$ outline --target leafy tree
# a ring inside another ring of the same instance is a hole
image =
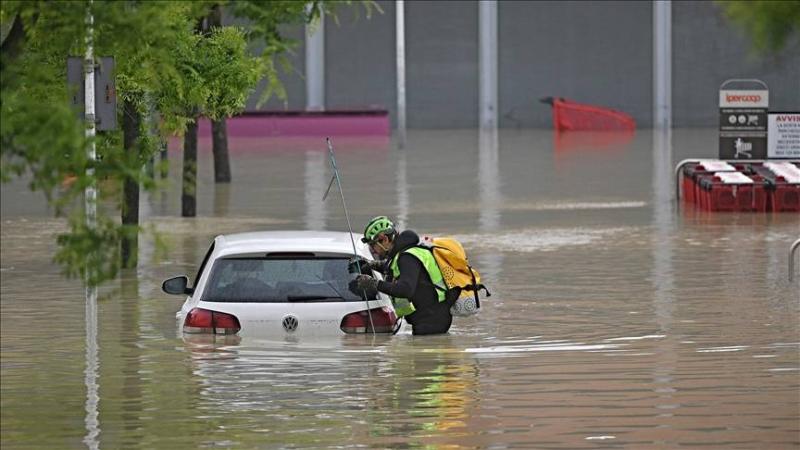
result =
[[[146,96],[154,93],[165,94],[162,81],[178,75],[171,49],[173,41],[185,39],[192,31],[190,24],[198,6],[189,2],[80,2],[6,1],[0,7],[2,24],[9,30],[2,43],[2,93],[0,139],[2,146],[1,174],[4,181],[16,176],[29,175],[31,189],[42,191],[58,215],[69,215],[70,231],[57,237],[59,248],[54,259],[61,263],[67,275],[85,276],[92,285],[114,276],[120,268],[119,244],[138,235],[138,219],[133,225],[127,219],[134,215],[122,206],[119,186],[124,183],[126,188],[142,186],[151,190],[155,183],[140,169],[156,147],[143,126],[142,115],[147,111]],[[124,132],[120,130],[101,133],[95,139],[99,160],[88,159],[83,122],[69,106],[69,95],[65,81],[66,56],[84,54],[86,9],[91,7],[95,20],[95,55],[115,55],[117,63],[117,91],[120,99]],[[88,226],[80,207],[85,187],[97,185],[102,180],[96,226]],[[121,210],[123,218],[122,224],[113,218],[113,212]]]
[[[183,217],[196,216],[196,166],[198,118],[202,115],[216,120],[234,115],[243,109],[248,96],[258,81],[259,73],[258,60],[249,56],[246,49],[247,44],[243,30],[235,27],[221,27],[192,34],[182,41],[174,43],[173,57],[178,63],[180,75],[169,80],[166,94],[160,98],[158,109],[178,121],[174,124],[177,128],[185,123],[182,210]]]
[[[729,0],[717,2],[729,19],[742,28],[749,34],[756,50],[763,52],[768,51],[777,52],[783,49],[791,37],[797,35],[800,28],[800,2],[789,0]]]
[[[286,93],[279,78],[276,61],[287,70],[292,67],[286,55],[297,42],[285,38],[279,31],[279,26],[311,23],[325,13],[332,13],[337,5],[351,2],[325,2],[234,0],[227,3],[218,2],[212,5],[198,27],[200,34],[207,39],[188,46],[202,52],[204,47],[216,48],[226,54],[217,56],[229,58],[222,67],[212,57],[212,63],[193,67],[192,62],[207,60],[200,54],[185,63],[190,70],[187,79],[198,81],[195,92],[190,85],[187,89],[198,95],[191,104],[178,105],[190,119],[184,137],[184,150],[182,212],[183,217],[196,216],[196,197],[197,119],[202,115],[212,120],[212,141],[216,182],[230,182],[230,173],[227,150],[227,135],[225,119],[243,110],[247,97],[241,95],[243,89],[250,89],[259,78],[266,78],[268,86],[261,99],[261,103],[274,94],[285,99]],[[227,8],[233,16],[246,19],[248,23],[247,32],[240,36],[247,38],[251,44],[261,44],[261,50],[252,61],[245,56],[245,46],[234,35],[224,36],[219,31],[233,28],[221,27],[223,6]],[[363,3],[369,13],[374,2],[368,1]],[[183,49],[179,55],[191,55],[191,51]],[[204,98],[209,94],[213,94],[214,98]],[[210,46],[204,44],[216,42]]]
[[[135,265],[136,238],[139,232],[137,204],[139,186],[152,191],[156,185],[150,173],[142,168],[159,148],[160,137],[151,134],[152,111],[159,113],[159,130],[162,135],[186,131],[184,192],[193,193],[196,183],[195,166],[197,117],[202,114],[216,120],[240,112],[254,83],[265,75],[269,86],[261,101],[273,94],[286,98],[275,65],[290,66],[284,55],[293,44],[278,33],[279,25],[310,22],[346,2],[244,1],[116,1],[108,0],[56,2],[41,0],[6,0],[0,3],[2,45],[0,52],[0,178],[5,182],[14,177],[27,176],[32,190],[41,191],[57,215],[69,217],[69,231],[56,237],[59,246],[55,258],[68,276],[82,276],[92,285],[114,277],[120,268],[120,246],[127,266]],[[84,122],[69,105],[70,94],[66,85],[66,57],[85,54],[86,14],[90,8],[94,17],[95,55],[114,55],[117,66],[116,77],[121,129],[97,134],[95,142],[99,159],[88,158]],[[201,27],[198,33],[197,24],[216,6],[227,6],[238,16],[249,20],[249,31],[233,27]],[[87,224],[81,207],[85,188],[100,184],[96,225]],[[260,40],[266,44],[259,54],[248,56],[247,44]],[[365,1],[367,12],[373,3]]]
[[[327,14],[338,21],[335,13],[338,7],[351,5],[352,1],[284,1],[232,0],[224,4],[226,11],[232,16],[244,19],[249,23],[247,35],[252,48],[262,48],[257,56],[261,59],[262,77],[267,80],[267,87],[259,101],[260,105],[274,95],[285,101],[287,96],[278,74],[278,68],[282,68],[286,72],[291,72],[292,68],[287,56],[298,42],[288,39],[280,33],[280,26],[290,25],[311,24]],[[215,182],[231,182],[231,177],[227,141],[227,131],[225,118],[212,119],[212,148],[214,160],[214,172]],[[223,2],[212,6],[207,19],[211,27],[222,26]],[[369,18],[373,8],[380,10],[377,4],[370,0],[361,2]],[[358,14],[359,8],[354,12]]]
[[[135,267],[137,263],[139,220],[139,185],[149,189],[155,187],[152,174],[141,170],[159,148],[159,139],[150,133],[152,114],[155,107],[153,100],[169,94],[165,81],[179,76],[180,72],[176,66],[170,43],[187,39],[192,30],[187,26],[191,19],[202,11],[203,3],[173,2],[150,2],[132,3],[116,2],[95,12],[98,37],[97,48],[100,54],[117,55],[117,85],[121,102],[123,154],[130,166],[140,168],[135,171],[121,174],[122,190],[120,205],[121,213],[120,253],[122,267]],[[164,132],[173,131],[165,128]]]

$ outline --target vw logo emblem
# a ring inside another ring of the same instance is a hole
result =
[[[282,325],[284,329],[288,332],[292,332],[296,330],[299,324],[298,320],[295,316],[287,315],[282,320]]]

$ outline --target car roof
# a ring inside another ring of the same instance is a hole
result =
[[[267,252],[303,252],[326,253],[353,254],[353,241],[355,242],[358,253],[365,256],[370,255],[367,246],[360,242],[361,235],[353,234],[352,241],[349,232],[329,231],[299,231],[268,231],[239,233],[217,236],[215,240],[215,252],[220,256],[236,254]]]

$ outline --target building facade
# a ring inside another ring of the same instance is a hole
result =
[[[501,128],[550,128],[551,120],[550,107],[537,101],[544,96],[556,96],[617,109],[632,115],[640,127],[650,127],[653,122],[653,3],[648,1],[502,1],[498,3],[498,118]],[[729,78],[760,78],[770,87],[770,111],[800,111],[800,41],[795,37],[780,53],[764,56],[755,53],[746,34],[725,19],[719,6],[709,1],[672,1],[671,6],[672,123],[674,127],[714,127],[718,125],[718,87]],[[407,124],[409,128],[473,128],[478,126],[479,103],[478,7],[476,1],[406,1],[405,6],[405,31]],[[387,108],[395,125],[397,108],[395,21],[395,2],[379,1],[381,11],[366,19],[363,10],[343,9],[338,13],[338,25],[328,17],[324,30],[324,99],[326,109]],[[257,92],[248,104],[248,110],[306,109],[304,29],[286,29],[286,34],[300,42],[291,56],[295,71],[282,77],[289,97],[286,103],[275,98],[256,108]]]

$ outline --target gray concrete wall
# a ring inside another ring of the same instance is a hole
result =
[[[642,125],[649,126],[652,122],[652,11],[650,2],[641,1],[601,2],[521,1],[517,2],[502,2],[499,6],[499,97],[500,125],[504,127],[551,127],[552,123],[550,107],[538,102],[539,97],[557,96],[588,103],[602,105],[629,113]]]
[[[618,109],[631,114],[642,128],[652,125],[653,94],[652,3],[648,1],[501,1],[498,8],[499,117],[501,127],[548,128],[552,125],[550,107],[538,102],[539,97],[557,96]],[[677,127],[715,127],[718,122],[717,92],[720,83],[727,78],[759,77],[770,85],[772,110],[800,110],[800,39],[796,39],[781,54],[765,57],[755,56],[744,33],[726,21],[715,3],[695,1],[673,1],[673,29],[673,124]],[[478,125],[478,7],[475,1],[406,1],[407,112],[409,128],[470,128]],[[376,13],[369,19],[346,8],[339,11],[339,25],[329,19],[326,25],[326,104],[329,109],[375,107],[387,108],[395,125],[396,105],[395,42],[395,3],[379,1],[383,13]],[[299,74],[283,75],[290,109],[305,108],[305,82]],[[304,69],[303,29],[293,29],[286,33],[301,41],[291,59],[300,75]],[[274,98],[261,109],[283,109],[283,103]],[[247,109],[255,109],[252,99]]]
[[[673,74],[673,123],[675,127],[718,126],[718,92],[720,84],[729,78],[758,78],[767,83],[770,89],[770,111],[800,111],[800,39],[794,39],[779,55],[759,56],[752,49],[749,38],[740,29],[733,26],[725,19],[720,9],[711,2],[674,1],[672,14],[673,22]]]
[[[304,110],[306,106],[306,88],[304,75],[305,69],[305,31],[304,27],[286,27],[280,31],[285,36],[294,41],[295,45],[289,54],[285,55],[292,67],[288,70],[278,65],[278,73],[286,94],[286,100],[281,99],[278,95],[272,95],[263,105],[258,105],[266,88],[266,81],[262,80],[258,85],[255,92],[249,99],[246,106],[246,111],[267,110]]]
[[[429,128],[431,123],[433,128],[453,128],[476,127],[478,123],[478,7],[475,1],[411,1],[406,3],[407,119],[409,128]]]
[[[383,14],[375,12],[369,20],[362,12],[357,15],[343,7],[338,13],[339,25],[329,18],[326,24],[325,30],[326,62],[326,107],[330,109],[368,107],[381,107],[389,109],[394,124],[396,98],[395,41],[395,7],[393,2],[382,1],[377,4],[383,9]]]

